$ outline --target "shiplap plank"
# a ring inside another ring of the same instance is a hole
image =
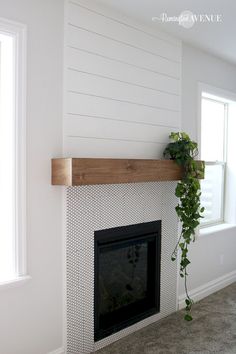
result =
[[[75,115],[84,115],[114,119],[115,120],[135,122],[147,124],[160,125],[164,125],[168,127],[178,127],[180,124],[180,112],[176,112],[164,110],[154,109],[154,108],[145,106],[112,100],[105,98],[92,96],[81,94],[67,93],[66,104],[66,112]]]
[[[180,63],[171,62],[159,57],[152,55],[149,53],[136,49],[135,47],[127,46],[125,44],[114,41],[97,34],[81,29],[70,26],[68,26],[67,40],[67,44],[72,47],[78,48],[101,55],[104,55],[115,60],[118,60],[150,70],[159,73],[173,77],[179,79],[181,71],[181,67]]]
[[[134,18],[128,17],[123,13],[119,12],[112,8],[107,6],[99,1],[99,2],[92,0],[69,0],[70,3],[78,4],[83,6],[91,10],[99,13],[111,18],[115,21],[119,22],[137,30],[145,33],[155,38],[163,40],[171,44],[181,48],[181,40],[171,35],[166,32],[160,31],[157,26],[150,27],[149,25],[142,23]]]
[[[76,156],[83,157],[126,158],[135,158],[146,159],[151,158],[155,159],[162,158],[163,151],[166,145],[164,144],[145,143],[128,141],[116,140],[95,139],[91,138],[75,138],[65,137],[64,144],[64,157],[71,157]]]
[[[180,107],[179,96],[172,95],[165,93],[131,85],[125,83],[112,80],[98,76],[93,75],[70,70],[68,70],[67,80],[68,84],[68,91],[79,92],[106,97],[123,101],[134,102],[143,105],[158,107],[163,108],[169,110],[179,111]]]
[[[113,20],[113,19],[97,12],[91,11],[82,6],[70,3],[70,7],[69,11],[68,22],[72,24],[86,29],[120,42],[125,43],[133,47],[140,48],[140,49],[164,58],[172,62],[175,61],[180,63],[180,48],[169,43],[163,40],[160,40],[149,35],[143,32],[137,31],[136,29],[129,27],[127,31],[127,27],[123,24]]]
[[[67,9],[68,17],[68,23],[66,27],[66,52],[66,99],[64,123],[64,150],[65,156],[128,158],[162,158],[162,154],[168,140],[168,136],[171,131],[179,130],[180,124],[181,66],[181,42],[172,37],[144,26],[140,24],[136,26],[135,22],[93,1],[87,0],[69,0]],[[76,1],[80,6],[74,5]]]
[[[180,80],[168,77],[160,74],[147,71],[146,70],[122,63],[116,61],[111,59],[106,58],[103,56],[91,54],[82,50],[78,50],[71,48],[67,48],[67,62],[68,67],[82,71],[96,74],[100,74],[104,76],[123,81],[133,83],[133,84],[150,88],[163,91],[174,94],[180,94]]]
[[[131,141],[149,142],[167,144],[169,139],[168,138],[170,132],[170,128],[166,127],[158,126],[152,126],[127,122],[113,121],[108,119],[94,118],[96,117],[72,116],[68,115],[64,122],[64,127],[66,135],[69,136],[90,137],[110,139],[133,140]],[[177,130],[177,128],[172,130]]]

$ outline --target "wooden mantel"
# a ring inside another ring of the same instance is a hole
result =
[[[59,158],[55,159],[52,159],[52,185],[58,185],[75,186],[84,185],[107,184],[129,183],[155,181],[172,181],[181,179],[183,171],[174,161],[168,160],[130,159],[86,158]]]

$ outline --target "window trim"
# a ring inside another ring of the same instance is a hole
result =
[[[197,137],[199,152],[200,157],[201,155],[201,101],[202,93],[205,92],[209,93],[210,91],[212,96],[215,96],[223,98],[223,102],[227,102],[229,103],[233,101],[235,101],[236,103],[236,95],[232,92],[216,87],[206,84],[202,82],[198,82],[197,106]]]
[[[223,192],[221,198],[221,203],[220,218],[213,221],[211,221],[205,222],[200,224],[200,228],[207,228],[225,223],[224,213],[225,207],[225,190],[226,172],[226,162],[216,161],[215,162],[211,161],[205,161],[205,165],[212,166],[220,165],[223,167],[222,170],[222,188]]]
[[[232,102],[236,103],[236,94],[230,91],[225,90],[220,88],[209,85],[202,82],[198,82],[197,106],[197,138],[199,150],[199,154],[201,157],[201,111],[202,95],[205,93],[212,97],[212,99],[216,98],[216,101],[221,101],[226,104],[232,103]],[[227,190],[226,181],[227,180],[226,173],[227,168],[226,163],[226,151],[228,150],[227,131],[227,126],[228,122],[226,121],[224,134],[225,134],[224,158],[224,162],[223,162],[225,166],[224,171],[224,197],[222,205],[224,213],[225,215],[226,205],[226,188]],[[224,214],[223,220],[219,221],[215,223],[207,223],[200,226],[200,234],[203,229],[202,234],[207,234],[207,228],[221,227],[221,225],[229,225]]]
[[[15,168],[15,179],[16,183],[15,188],[15,195],[16,199],[15,203],[16,211],[15,255],[16,275],[17,273],[16,281],[27,274],[26,255],[26,234],[27,230],[26,225],[26,187],[27,183],[26,178],[26,110],[26,57],[27,37],[26,35],[27,29],[26,25],[12,21],[0,17],[0,32],[2,33],[9,34],[14,37],[15,41],[15,122],[15,157],[16,161]]]

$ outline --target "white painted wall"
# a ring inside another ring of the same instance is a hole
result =
[[[153,33],[150,29],[104,9],[89,0],[74,0],[67,3],[68,21],[66,33],[66,113],[64,117],[64,154],[68,156],[97,156],[159,158],[171,130],[179,130],[180,125],[181,69],[181,43],[162,33]],[[61,187],[50,187],[50,157],[61,155],[62,132],[61,128],[62,110],[63,0],[0,0],[1,16],[27,24],[28,28],[27,119],[28,136],[27,141],[28,169],[27,173],[28,181],[28,270],[33,279],[17,288],[0,290],[0,354],[45,354],[62,346],[62,290],[61,273],[62,269],[61,242],[62,225],[61,220]],[[236,71],[235,67],[191,47],[183,46],[183,81],[182,90],[183,130],[188,131],[193,138],[197,138],[197,81],[203,82],[236,92]],[[235,252],[236,246],[235,229],[229,229],[199,238],[191,251],[192,264],[191,268],[190,289],[194,289],[236,270]],[[184,292],[181,284],[180,295]],[[220,262],[224,254],[224,263]]]
[[[62,273],[61,240],[62,236],[61,207],[61,188],[51,187],[50,182],[50,158],[61,155],[62,137],[62,69],[63,47],[63,0],[0,0],[0,16],[28,25],[27,72],[27,202],[27,221],[28,273],[33,279],[15,288],[0,289],[0,354],[45,354],[62,346]]]
[[[193,139],[197,139],[198,135],[197,128],[198,106],[198,82],[204,83],[226,90],[236,93],[236,66],[231,65],[213,56],[191,47],[187,45],[183,45],[182,72],[182,129],[190,134]],[[236,259],[235,255],[236,243],[236,228],[234,227],[226,230],[215,232],[200,236],[191,248],[190,256],[192,264],[190,265],[189,288],[194,295],[198,290],[203,293],[206,286],[211,286],[213,290],[218,289],[216,284],[221,283],[222,285],[227,284],[228,279],[236,280]],[[181,281],[179,290],[180,298],[184,293],[184,289],[183,284]]]
[[[163,149],[167,142],[170,131],[179,130],[180,124],[181,54],[181,42],[163,33],[154,31],[121,16],[117,12],[113,12],[95,1],[85,0],[67,0],[66,58],[65,62],[66,80],[65,94],[66,98],[66,109],[64,117],[64,156],[93,157],[113,157],[154,158],[161,157]]]

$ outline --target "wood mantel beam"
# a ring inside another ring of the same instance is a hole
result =
[[[55,185],[76,186],[83,185],[109,184],[132,183],[139,182],[162,181],[168,181],[181,180],[184,171],[173,161],[169,160],[130,159],[93,158],[58,158],[56,159],[52,159],[52,184]]]

